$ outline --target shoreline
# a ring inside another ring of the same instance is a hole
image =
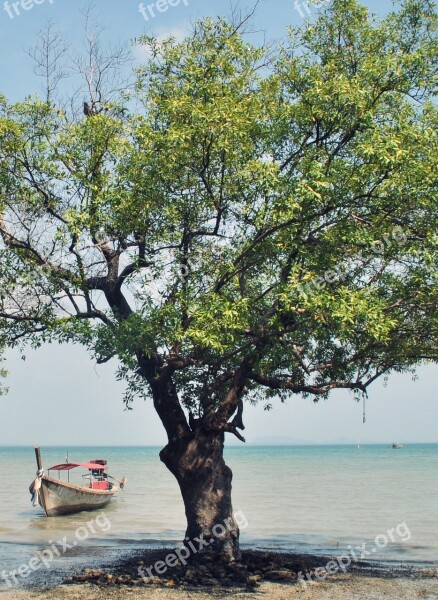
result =
[[[438,599],[436,578],[414,579],[407,577],[392,579],[378,578],[355,574],[346,574],[322,583],[312,583],[305,587],[292,584],[264,583],[254,591],[229,588],[198,588],[194,589],[160,588],[153,586],[136,587],[102,588],[89,584],[62,585],[54,588],[41,590],[17,590],[6,592],[0,592],[0,599],[7,600],[115,600],[127,597],[133,600],[205,600],[237,597],[243,600],[291,600],[295,599],[304,600],[390,600],[434,600]]]
[[[285,600],[296,598],[303,600],[349,600],[354,597],[363,600],[397,599],[404,600],[418,599],[427,600],[438,600],[438,571],[437,564],[427,567],[407,563],[397,566],[382,562],[359,561],[342,570],[322,577],[322,571],[330,562],[334,562],[334,558],[311,555],[247,550],[243,552],[242,561],[228,569],[209,559],[171,569],[160,577],[139,577],[137,573],[138,567],[153,564],[171,550],[162,548],[154,550],[135,551],[104,565],[83,570],[79,566],[68,579],[55,571],[31,583],[12,587],[0,586],[0,600],[44,600],[111,600],[127,596],[135,600],[206,600],[210,598],[227,598],[235,595],[246,600],[265,598],[269,600]],[[298,571],[300,567],[304,576],[300,577]]]

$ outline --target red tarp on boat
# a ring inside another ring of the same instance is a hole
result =
[[[50,467],[48,470],[58,470],[56,471],[70,470],[77,467],[82,467],[86,469],[93,470],[103,470],[107,467],[97,463],[65,463]]]

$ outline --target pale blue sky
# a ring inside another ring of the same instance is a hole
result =
[[[150,402],[136,401],[133,411],[125,412],[122,405],[123,385],[114,380],[115,365],[95,366],[83,349],[58,345],[28,352],[25,363],[12,351],[8,356],[10,394],[0,400],[0,445],[33,444],[159,445],[165,442],[165,435]],[[298,397],[283,405],[278,403],[272,412],[266,413],[261,408],[247,407],[246,412],[246,436],[249,443],[333,443],[437,442],[438,405],[436,390],[437,367],[420,368],[418,382],[413,382],[410,376],[393,376],[386,388],[379,382],[371,389],[367,407],[367,422],[362,424],[362,409],[346,392],[335,392],[329,401],[316,404]],[[0,91],[11,100],[17,100],[38,91],[39,82],[35,80],[30,59],[25,53],[48,18],[52,18],[59,29],[77,45],[80,38],[81,20],[80,10],[90,3],[83,0],[42,0],[32,6],[32,0],[26,0],[24,4],[32,7],[26,11],[19,2],[9,2],[9,8],[0,0]],[[154,9],[155,16],[146,21],[140,12],[138,0],[96,0],[95,4],[103,22],[108,25],[107,38],[116,41],[130,40],[144,33],[163,36],[169,33],[181,36],[196,18],[208,15],[230,14],[230,3],[207,0],[185,0],[163,12]],[[283,37],[287,25],[297,25],[303,21],[294,0],[261,0],[253,21],[253,29],[263,31],[268,42]],[[366,0],[365,4],[380,14],[393,6],[389,0]],[[244,11],[254,5],[248,0],[233,3]],[[301,1],[299,7],[303,15],[307,11]],[[152,3],[146,0],[145,7]]]

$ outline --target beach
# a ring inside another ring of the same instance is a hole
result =
[[[158,460],[158,448],[100,448],[117,474],[129,476],[127,490],[103,511],[87,512],[47,520],[41,509],[32,507],[27,489],[34,473],[33,452],[27,448],[3,448],[0,452],[0,465],[9,478],[0,495],[4,509],[0,524],[0,600],[85,598],[97,600],[128,597],[176,600],[237,597],[274,599],[299,598],[304,600],[358,598],[365,600],[380,598],[438,600],[436,499],[438,492],[436,476],[438,445],[407,446],[400,452],[384,446],[356,447],[254,447],[227,449],[227,460],[235,474],[233,489],[236,509],[241,513],[241,541],[244,556],[259,553],[263,558],[243,572],[240,587],[230,576],[226,586],[214,566],[198,577],[195,586],[184,575],[164,577],[161,585],[139,582],[138,567],[149,568],[168,553],[175,552],[184,536],[185,518],[177,484]],[[294,580],[278,582],[266,575],[268,571],[286,569],[296,574],[303,570],[326,566],[330,560],[338,560],[345,568],[323,580],[301,583]],[[85,571],[100,570],[117,578],[128,572],[130,579],[124,582],[78,580]],[[27,572],[35,557],[44,557],[38,568],[12,587],[8,587],[5,577],[22,567]],[[63,448],[45,448],[44,456],[48,465],[62,461]],[[71,451],[76,460],[89,460],[97,451],[92,448],[76,448]],[[246,579],[262,574],[262,581],[251,589]],[[13,504],[7,501],[10,489],[22,490]],[[215,580],[204,586],[202,579]]]
[[[153,561],[166,551],[145,551],[141,557],[135,553],[129,556],[122,556],[110,566],[99,569],[84,569],[61,581],[55,578],[42,582],[0,589],[0,600],[110,600],[122,598],[137,600],[204,600],[236,597],[245,600],[351,600],[378,600],[382,599],[405,600],[438,600],[438,568],[414,566],[408,564],[393,566],[383,563],[357,563],[334,574],[328,574],[324,567],[326,558],[318,556],[280,553],[263,553],[250,550],[243,553],[240,560],[232,564],[199,557],[192,563],[171,568],[162,578],[151,578],[139,577],[138,568],[139,564]],[[278,570],[271,570],[275,565]]]
[[[351,446],[247,446],[226,448],[226,460],[233,472],[233,505],[235,511],[241,513],[241,548],[337,556],[366,543],[366,553],[359,551],[360,558],[405,563],[435,563],[438,555],[438,522],[436,516],[438,445],[406,445],[404,449],[396,451],[383,445],[358,447]],[[28,563],[37,553],[51,548],[51,542],[64,539],[76,548],[64,552],[62,544],[56,544],[61,552],[50,564],[51,570],[64,568],[68,577],[70,568],[92,567],[104,560],[137,550],[177,545],[184,537],[186,522],[181,495],[176,481],[159,460],[159,448],[147,447],[99,448],[98,455],[107,458],[111,475],[128,477],[127,487],[105,509],[99,525],[90,530],[88,523],[100,514],[85,512],[47,520],[41,508],[32,506],[28,489],[36,470],[34,452],[31,448],[0,448],[0,469],[8,478],[0,490],[0,552],[2,569],[10,571]],[[62,462],[66,454],[66,448],[43,448],[44,467]],[[95,448],[70,447],[70,459],[82,462],[97,456]],[[87,526],[89,537],[76,535]]]
[[[287,600],[291,599],[304,600],[378,600],[382,599],[401,600],[434,600],[438,599],[438,578],[426,577],[413,578],[409,577],[396,578],[372,577],[355,574],[342,574],[326,582],[316,582],[303,586],[299,584],[290,585],[271,583],[264,583],[254,591],[248,591],[237,588],[217,589],[183,589],[159,588],[148,586],[141,588],[134,587],[108,588],[102,589],[90,584],[61,586],[51,590],[31,591],[25,590],[0,593],[1,600],[114,600],[124,598],[135,600],[202,600],[228,598],[238,598],[242,600]]]

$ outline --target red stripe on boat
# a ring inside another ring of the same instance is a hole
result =
[[[47,470],[55,470],[57,471],[70,470],[77,467],[82,467],[86,469],[93,470],[105,470],[106,467],[100,464],[96,463],[65,463],[63,464],[59,464],[51,467]]]

